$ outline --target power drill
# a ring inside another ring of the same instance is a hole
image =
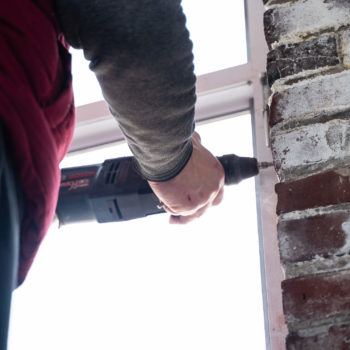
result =
[[[119,158],[106,160],[103,164],[99,164],[62,169],[59,197],[56,212],[60,225],[82,222],[95,221],[101,223],[122,221],[134,219],[165,212],[163,208],[159,206],[159,200],[153,192],[147,182],[136,169],[134,157],[123,157]],[[270,167],[272,163],[258,163],[255,158],[237,156],[233,154],[218,157],[225,171],[225,185],[237,184],[242,180],[257,175],[260,169]]]

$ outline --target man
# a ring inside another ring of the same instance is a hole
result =
[[[138,161],[141,173],[148,179],[151,187],[164,204],[165,209],[173,214],[172,222],[184,223],[202,214],[209,205],[218,203],[222,196],[223,180],[224,176],[221,165],[212,155],[201,146],[199,137],[196,133],[192,139],[195,96],[195,77],[193,71],[192,44],[189,39],[189,34],[185,26],[185,18],[181,6],[181,1],[162,0],[114,1],[109,0],[91,1],[69,0],[58,0],[57,4],[60,20],[67,42],[74,47],[83,49],[86,58],[91,61],[90,67],[95,73],[113,115],[115,115],[133,153]]]
[[[32,263],[38,248],[50,225],[56,206],[60,179],[58,165],[68,149],[74,130],[74,109],[70,69],[70,56],[67,51],[66,41],[74,47],[82,49],[99,81],[105,98],[117,120],[137,161],[141,173],[147,180],[167,211],[172,214],[171,221],[175,223],[185,223],[203,214],[207,208],[220,202],[223,194],[224,173],[221,165],[213,155],[201,145],[200,138],[194,131],[195,77],[193,71],[192,45],[190,41],[180,0],[56,0],[36,0],[28,1],[14,0],[0,3],[0,128],[3,134],[0,146],[0,177],[1,181],[0,206],[1,237],[0,242],[0,349],[6,349],[7,322],[12,289],[23,281]]]

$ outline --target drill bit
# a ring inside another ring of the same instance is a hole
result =
[[[274,165],[273,162],[259,162],[258,165],[259,170],[268,168]]]

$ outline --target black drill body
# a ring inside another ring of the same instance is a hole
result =
[[[61,174],[61,182],[58,202],[56,212],[61,225],[80,222],[95,221],[100,223],[130,220],[164,212],[159,205],[159,201],[144,178],[136,171],[135,161],[132,156],[107,160],[102,164],[62,169]],[[225,185],[236,184],[242,180],[258,174],[259,170],[258,163],[255,158],[241,157],[232,154],[218,157],[225,171]]]

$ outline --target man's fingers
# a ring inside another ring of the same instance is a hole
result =
[[[224,194],[224,188],[222,187],[215,198],[212,203],[213,206],[219,205],[222,202]]]
[[[170,215],[169,222],[171,224],[186,224],[192,221],[198,217],[194,215],[186,216],[176,216],[172,215],[171,217]]]
[[[172,215],[176,215],[177,213],[173,210],[163,203],[161,203],[161,207],[163,207],[163,209],[167,212]]]
[[[205,210],[212,205],[216,205],[220,203],[223,197],[223,189],[221,188],[218,193],[205,201],[203,201],[203,199],[199,197],[195,200],[192,200],[192,203],[189,203],[188,206],[183,205],[183,207],[178,210],[175,208],[168,207],[167,205],[163,204],[162,204],[164,209],[169,213],[175,216],[183,216],[185,217],[198,215],[196,217],[202,216],[197,214],[201,213],[204,213]],[[185,202],[184,200],[183,203]]]
[[[204,206],[199,209],[194,213],[190,215],[178,215],[180,216],[173,215],[170,217],[169,222],[171,224],[186,224],[198,218],[204,214],[207,209],[211,206],[211,203],[208,203],[208,204]]]
[[[171,215],[169,219],[169,223],[172,224],[185,224],[192,220],[191,219],[189,216],[179,216]]]
[[[195,141],[201,143],[201,136],[196,132],[194,132],[192,136],[192,141]]]
[[[224,188],[221,188],[214,199],[197,209],[187,213],[177,213],[174,211],[168,208],[164,205],[164,209],[171,214],[172,214],[169,220],[170,224],[186,224],[195,219],[198,218],[203,215],[206,210],[211,206],[215,206],[221,203],[222,199],[223,201]]]

